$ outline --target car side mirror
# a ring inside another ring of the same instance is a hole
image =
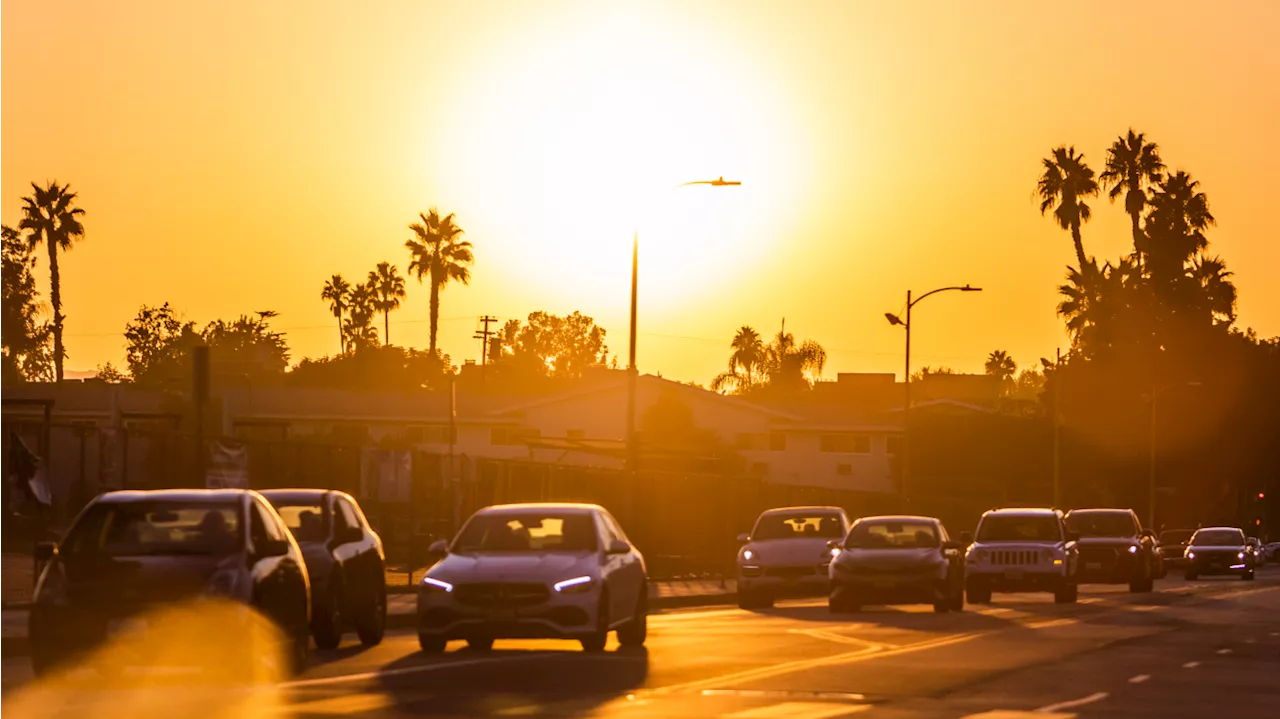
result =
[[[744,544],[750,542],[750,536],[746,533],[742,533],[737,536],[737,541]]]
[[[973,543],[973,537],[971,532],[967,531],[962,531],[960,535],[960,541],[963,545],[967,547]]]
[[[627,542],[619,539],[615,539],[610,542],[606,552],[608,554],[627,554],[631,549],[631,545]]]
[[[336,533],[335,538],[338,544],[344,544],[358,542],[364,539],[364,535],[363,530],[359,527],[352,527],[348,526],[343,528]]]
[[[57,543],[46,541],[37,543],[34,548],[34,559],[39,562],[47,562],[53,559],[57,554]]]
[[[428,549],[428,552],[435,555],[444,555],[448,553],[448,542],[444,539],[438,539],[431,544]]]
[[[942,550],[959,550],[963,549],[965,545],[961,542],[950,540],[942,543]]]

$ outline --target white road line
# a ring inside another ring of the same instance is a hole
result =
[[[1089,704],[1105,699],[1110,695],[1105,692],[1098,692],[1082,698],[1044,706],[1034,710],[1038,713],[1054,713],[1062,709],[1067,709]]]
[[[1130,678],[1128,682],[1132,684],[1140,684],[1145,682],[1150,679],[1150,675],[1145,674],[1141,674]]]
[[[788,633],[805,635],[815,638],[842,644],[849,644],[866,647],[873,647],[877,649],[895,648],[899,645],[876,642],[840,634],[836,632],[818,629],[789,629]]]
[[[1026,627],[1030,629],[1041,629],[1074,624],[1078,623],[1079,619],[1069,618],[1051,620],[1027,624]]]
[[[1217,649],[1216,654],[1221,655],[1226,655],[1231,654],[1233,650],[1227,648]]]
[[[1201,663],[1198,661],[1190,661],[1183,664],[1182,668],[1188,669],[1192,669],[1198,667]]]
[[[796,702],[783,702],[777,704],[749,709],[726,715],[726,719],[831,719],[869,710],[873,707],[867,704],[859,705],[844,705],[828,703]]]
[[[377,671],[290,681],[277,684],[282,688],[295,688],[341,684],[410,674],[449,670],[462,667],[507,663],[551,656],[547,651],[516,656],[504,656],[440,662],[430,664]]]

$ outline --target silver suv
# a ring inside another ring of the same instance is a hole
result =
[[[1067,531],[1061,511],[1053,509],[1010,508],[992,510],[983,514],[978,525],[973,543],[966,552],[966,586],[967,602],[974,604],[989,603],[993,592],[1021,592],[1044,591],[1053,593],[1056,603],[1075,603],[1078,595],[1077,575],[1078,561],[1076,538]]]

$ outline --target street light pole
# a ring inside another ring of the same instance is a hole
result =
[[[1154,388],[1150,398],[1149,455],[1149,465],[1148,530],[1157,531],[1156,522],[1156,454],[1157,420],[1157,404],[1159,396],[1167,391],[1181,387],[1200,387],[1202,382],[1194,381],[1187,381],[1170,384],[1158,389]]]
[[[911,404],[911,364],[910,360],[911,338],[911,311],[914,306],[929,296],[946,291],[977,292],[983,290],[966,285],[962,286],[943,287],[928,292],[912,300],[912,292],[908,289],[905,316],[905,321],[892,313],[886,313],[885,317],[891,324],[904,326],[906,338],[905,345],[903,426],[900,452],[901,458],[900,500],[904,512],[907,511],[909,497],[908,488],[910,454],[909,423]]]

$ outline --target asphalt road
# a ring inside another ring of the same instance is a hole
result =
[[[459,643],[443,656],[423,657],[411,632],[390,633],[382,645],[366,651],[354,643],[316,656],[310,669],[293,682],[255,690],[187,688],[179,683],[152,690],[42,690],[38,684],[15,689],[28,669],[18,660],[5,660],[5,711],[78,717],[144,715],[149,708],[174,716],[566,717],[788,719],[975,717],[994,719],[1073,717],[1280,717],[1280,568],[1266,568],[1253,583],[1225,578],[1186,582],[1171,575],[1149,595],[1131,595],[1119,587],[1085,587],[1079,605],[1055,606],[1048,595],[998,595],[994,604],[940,616],[925,607],[872,608],[856,615],[831,616],[824,603],[799,601],[756,613],[725,607],[652,616],[648,647],[641,651],[619,650],[613,643],[603,655],[587,655],[568,642],[535,641],[499,642],[492,652],[472,652]]]

